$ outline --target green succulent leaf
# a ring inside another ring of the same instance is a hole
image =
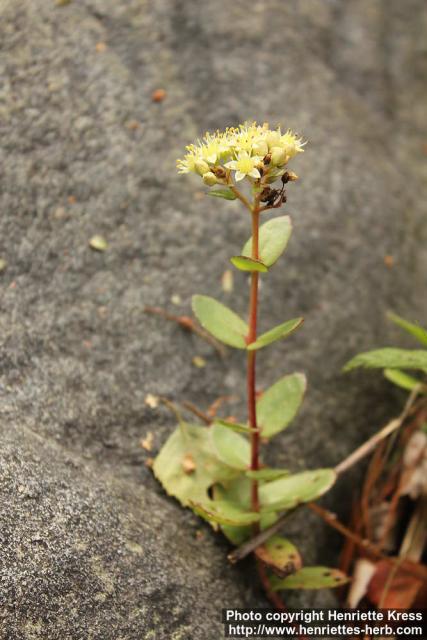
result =
[[[221,419],[216,418],[215,420],[215,424],[218,424],[239,433],[244,433],[249,434],[254,431],[249,426]]]
[[[303,373],[295,373],[283,377],[264,392],[257,402],[257,421],[263,437],[269,438],[278,433],[289,425],[297,413],[302,402],[306,388],[306,379]]]
[[[273,576],[270,579],[270,583],[273,590],[277,591],[289,589],[312,589],[333,588],[341,586],[345,584],[349,581],[348,577],[342,572],[338,570],[320,566],[305,567],[293,574],[283,579]]]
[[[291,475],[263,484],[259,488],[259,494],[262,511],[275,511],[292,509],[300,504],[315,500],[325,493],[335,483],[336,477],[336,472],[332,469],[318,469],[303,472]]]
[[[255,479],[261,481],[269,481],[274,480],[278,478],[290,475],[289,470],[284,469],[266,468],[256,470],[250,470],[246,471],[246,476],[251,479]]]
[[[413,336],[422,344],[427,347],[427,330],[419,325],[410,322],[401,317],[395,313],[389,312],[387,315],[390,320]]]
[[[195,295],[192,299],[192,307],[195,315],[203,327],[216,338],[227,345],[237,348],[246,349],[246,342],[245,338],[249,331],[248,326],[244,320],[240,318],[237,314],[213,298],[201,295]]]
[[[236,527],[228,525],[221,525],[221,530],[225,536],[233,545],[238,546],[242,544],[253,536],[253,526],[240,527]],[[272,512],[260,514],[259,526],[261,531],[269,527],[277,521],[278,517],[276,513]]]
[[[247,349],[251,351],[260,349],[278,340],[286,337],[298,328],[303,322],[303,318],[299,317],[285,322],[277,326],[258,337],[256,341],[248,345]]]
[[[292,230],[292,225],[289,216],[282,216],[268,221],[261,226],[259,232],[259,258],[267,267],[271,267],[277,260],[284,251],[288,243]],[[252,257],[252,238],[250,238],[244,246],[242,252],[242,256]]]
[[[190,505],[195,512],[211,522],[223,525],[227,525],[237,527],[246,526],[254,523],[260,520],[260,513],[250,512],[244,512],[226,501],[213,500],[197,503],[199,502],[190,501]]]
[[[214,197],[216,197],[228,200],[235,200],[237,197],[234,192],[230,189],[214,189],[216,190],[211,190],[207,192],[207,195]]]
[[[396,385],[406,390],[412,390],[417,387],[421,388],[423,383],[419,380],[409,375],[404,372],[397,369],[384,369],[384,377]]]
[[[249,272],[268,272],[268,268],[263,262],[259,260],[255,260],[249,257],[245,256],[234,256],[230,258],[230,262],[238,269],[242,271]]]
[[[208,499],[208,489],[217,482],[231,481],[238,473],[220,461],[212,452],[212,445],[210,428],[201,426],[182,423],[170,436],[154,461],[153,470],[154,474],[163,486],[166,492],[180,501],[182,505],[189,506],[190,500],[203,502]]]
[[[301,569],[302,565],[301,557],[298,550],[292,542],[281,536],[275,535],[270,538],[262,545],[255,550],[256,557],[272,570],[274,573],[283,578],[292,574]]]
[[[244,512],[250,512],[251,506],[251,481],[243,475],[225,484],[216,484],[213,492],[214,496],[214,500],[224,501],[232,505],[235,509],[239,509]],[[249,539],[253,534],[253,530],[251,526],[243,527],[239,526],[237,527],[229,525],[221,525],[221,529],[229,541],[233,544],[237,546]],[[278,516],[274,512],[260,513],[259,527],[262,530],[272,525],[276,521]]]
[[[247,469],[250,463],[250,445],[247,439],[238,433],[223,425],[216,423],[210,429],[214,451],[219,459],[225,464],[233,468],[243,470]]]
[[[419,350],[408,350],[396,348],[384,348],[359,354],[348,362],[342,370],[349,371],[358,367],[371,368],[404,369],[417,369],[427,373],[427,351]]]

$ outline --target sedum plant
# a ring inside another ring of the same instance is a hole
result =
[[[359,354],[349,361],[344,368],[345,372],[359,367],[383,369],[383,373],[386,378],[397,386],[410,391],[415,390],[419,393],[427,393],[426,377],[427,373],[427,330],[417,324],[412,323],[394,313],[388,313],[389,319],[413,337],[423,348],[414,350],[390,347],[370,351]],[[418,371],[418,377],[408,374],[408,370]]]
[[[285,512],[321,496],[335,483],[336,475],[334,469],[318,469],[295,473],[267,466],[262,462],[261,446],[289,426],[299,409],[306,389],[306,379],[303,373],[286,374],[261,394],[257,393],[256,359],[258,351],[290,336],[304,322],[301,317],[290,319],[260,335],[257,331],[259,279],[267,276],[286,248],[293,228],[289,216],[274,217],[261,224],[261,218],[278,209],[286,202],[285,184],[298,180],[296,174],[288,170],[288,163],[303,150],[303,142],[289,130],[285,132],[252,123],[212,134],[208,133],[202,140],[187,147],[187,153],[177,164],[180,174],[196,173],[209,188],[208,195],[230,201],[239,201],[251,227],[251,235],[240,251],[229,259],[237,270],[250,273],[251,280],[248,317],[244,319],[215,299],[205,295],[194,295],[192,302],[193,311],[199,322],[214,338],[242,352],[246,360],[247,404],[247,419],[238,423],[217,418],[208,426],[185,422],[178,413],[178,426],[161,449],[152,469],[166,491],[222,532],[233,544],[238,545],[272,524]],[[340,572],[319,567],[302,567],[301,556],[291,541],[276,535],[255,552],[271,590],[331,587],[341,584],[347,579]]]

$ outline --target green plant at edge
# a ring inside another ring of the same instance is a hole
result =
[[[286,202],[285,185],[298,179],[294,173],[287,170],[287,163],[303,149],[302,141],[289,130],[283,134],[280,130],[249,123],[234,129],[208,134],[196,144],[188,146],[185,157],[177,162],[179,173],[197,173],[210,189],[208,195],[230,201],[238,200],[249,213],[252,233],[239,254],[229,258],[236,269],[250,273],[251,282],[248,321],[210,296],[194,295],[192,303],[193,310],[202,327],[223,344],[245,351],[247,364],[247,401],[248,423],[237,423],[216,419],[211,426],[188,423],[178,414],[178,426],[164,445],[154,462],[153,471],[167,492],[224,533],[233,544],[238,545],[272,524],[285,512],[320,497],[335,483],[336,475],[334,469],[324,468],[292,474],[287,470],[270,468],[262,464],[260,453],[261,438],[268,441],[289,426],[299,409],[306,389],[306,378],[301,372],[283,376],[257,399],[256,388],[256,358],[258,350],[287,337],[303,323],[303,317],[288,320],[261,335],[257,333],[259,279],[267,276],[286,248],[292,231],[291,219],[287,216],[275,217],[260,225],[261,215],[281,207]],[[339,586],[348,580],[341,572],[323,567],[303,567],[300,554],[292,542],[280,536],[273,536],[256,555],[271,592],[286,589],[313,589]]]
[[[416,339],[425,348],[413,350],[389,347],[365,352],[356,356],[345,365],[344,371],[349,371],[358,367],[383,369],[383,373],[386,378],[397,386],[410,391],[416,390],[421,394],[427,394],[427,385],[425,376],[427,375],[427,330],[416,324],[412,323],[391,312],[387,314],[389,319]],[[407,373],[406,370],[418,370],[424,378],[417,378]]]

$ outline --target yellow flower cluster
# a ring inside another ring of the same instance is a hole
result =
[[[212,186],[218,182],[227,183],[230,179],[233,171],[236,182],[242,180],[246,177],[252,182],[261,177],[260,168],[265,173],[266,166],[272,180],[280,177],[285,171],[285,166],[291,158],[303,151],[304,142],[289,130],[282,134],[280,127],[271,131],[267,123],[261,126],[255,123],[244,123],[237,128],[229,128],[223,132],[207,133],[204,138],[196,143],[186,147],[187,152],[183,159],[177,161],[178,173],[184,173],[195,172],[201,176],[206,185]]]

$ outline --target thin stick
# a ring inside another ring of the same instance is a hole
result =
[[[323,508],[319,505],[315,503],[308,503],[307,506],[330,526],[355,543],[359,547],[367,551],[376,558],[389,561],[394,565],[400,566],[409,572],[423,579],[427,578],[427,569],[420,565],[411,561],[401,557],[395,558],[385,555],[378,546],[367,539],[363,539],[358,535],[338,520],[337,516]]]
[[[212,419],[202,411],[196,406],[188,401],[184,401],[183,403],[182,401],[182,406],[184,407],[202,420],[205,424],[209,425],[212,423]]]
[[[285,522],[292,514],[301,509],[305,505],[298,505],[298,506],[282,515],[275,523],[258,534],[231,552],[228,556],[228,560],[233,564],[243,559],[258,547],[265,543],[269,538],[280,530]]]
[[[392,420],[377,433],[364,443],[334,468],[337,475],[344,473],[372,451],[377,445],[379,443],[399,428],[402,424],[408,415],[418,394],[418,390],[414,389],[411,393],[400,416]]]
[[[223,345],[214,338],[200,326],[191,318],[187,316],[180,316],[168,313],[167,311],[159,307],[145,306],[144,308],[144,312],[149,314],[158,315],[170,321],[177,323],[185,329],[191,331],[209,343],[217,351],[221,358],[225,357],[227,352]]]

